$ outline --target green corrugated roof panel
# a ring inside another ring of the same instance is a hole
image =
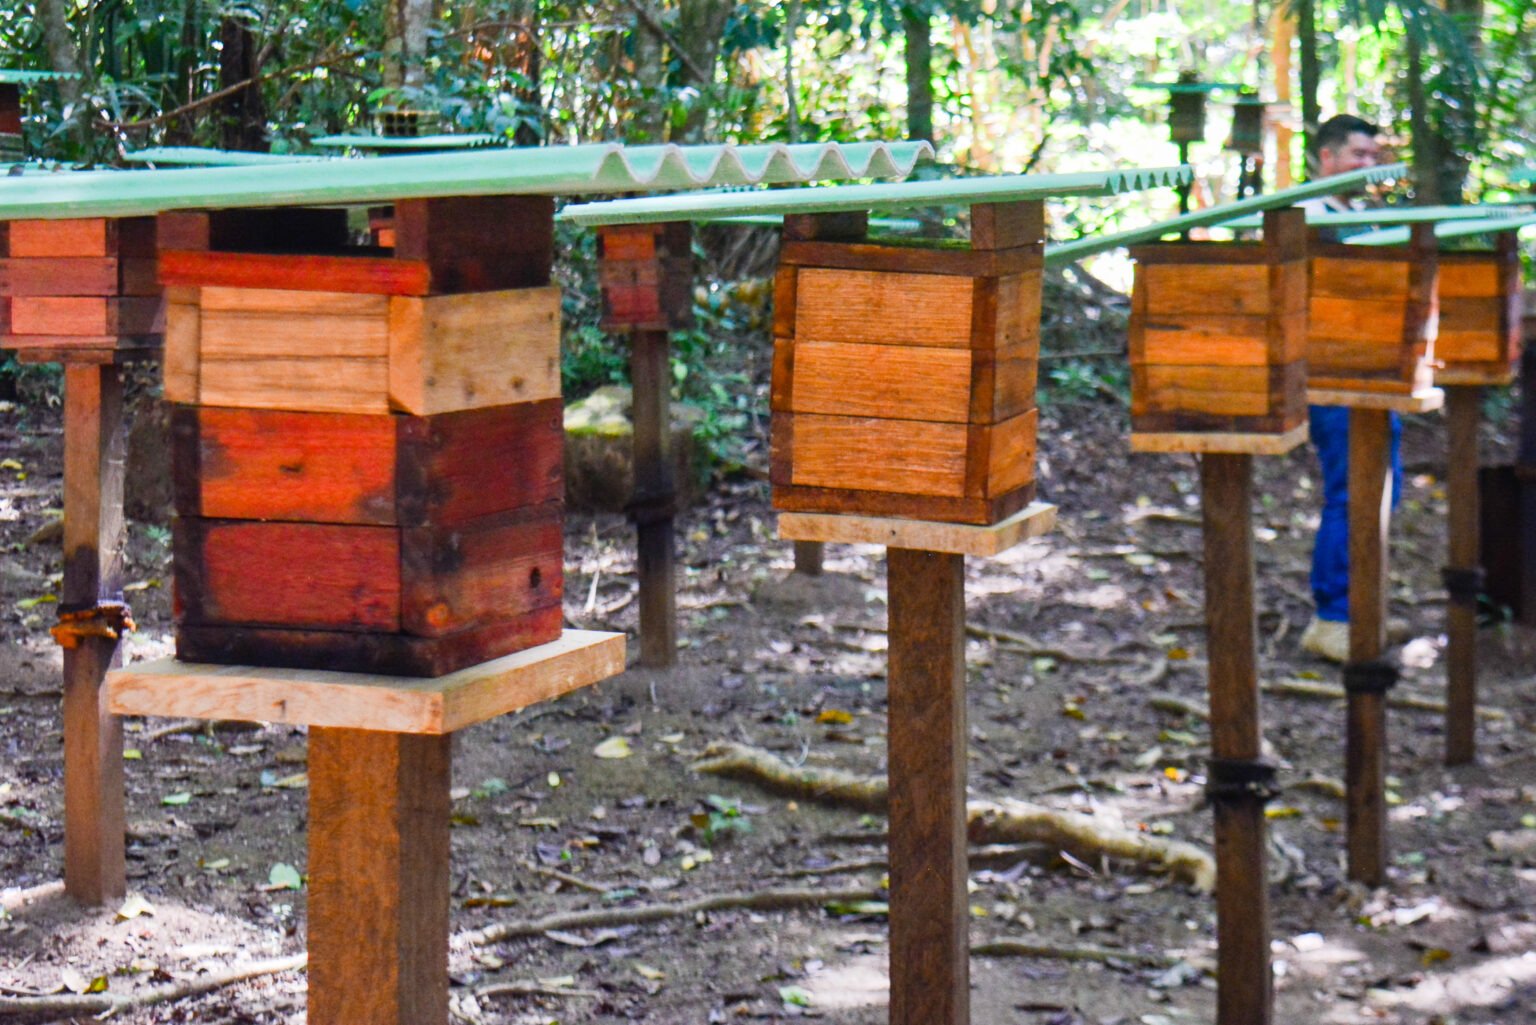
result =
[[[1469,213],[1477,217],[1517,216],[1522,212],[1518,207],[1507,205],[1459,205],[1423,206],[1395,205],[1360,210],[1334,211],[1307,210],[1307,222],[1309,226],[1326,227],[1342,227],[1424,223],[1466,218]],[[1260,228],[1262,221],[1257,217],[1243,217],[1224,222],[1221,226],[1236,229]]]
[[[488,150],[394,157],[388,160],[328,160],[292,163],[276,175],[270,165],[143,171],[109,176],[87,175],[0,180],[0,219],[143,216],[178,209],[381,203],[410,198],[524,194],[559,195],[679,189],[846,178],[906,176],[919,160],[932,159],[932,147],[925,142],[681,147],[672,145],[624,148],[615,144]]]
[[[38,70],[8,69],[0,68],[0,84],[32,84],[69,79],[77,79],[81,77],[78,73],[68,73],[52,71]]]
[[[808,189],[693,193],[594,203],[565,209],[568,220],[589,226],[721,219],[730,217],[907,209],[944,204],[985,204],[1064,196],[1103,196],[1183,183],[1190,179],[1190,167],[1182,166],[1051,175],[1012,175],[870,185],[831,186]]]
[[[1518,232],[1536,224],[1536,213],[1508,214],[1444,221],[1435,225],[1435,238],[1443,240],[1470,237],[1510,231]],[[1352,245],[1381,246],[1406,244],[1410,240],[1411,229],[1405,226],[1380,229],[1347,238],[1345,242]]]
[[[508,140],[503,136],[486,133],[462,134],[441,133],[418,136],[390,136],[357,133],[320,136],[311,140],[311,145],[327,148],[348,148],[362,150],[407,152],[478,148],[508,144]]]
[[[328,158],[319,155],[287,154],[228,150],[189,146],[167,146],[163,147],[149,147],[127,153],[123,158],[128,162],[166,166],[201,167],[248,166],[323,160]]]
[[[1406,164],[1395,164],[1362,170],[1316,182],[1312,182],[1191,213],[1139,228],[1104,235],[1092,236],[1046,247],[1045,258],[1046,266],[1064,265],[1098,253],[1158,239],[1194,228],[1225,224],[1243,215],[1291,205],[1306,199],[1394,177],[1406,170]]]

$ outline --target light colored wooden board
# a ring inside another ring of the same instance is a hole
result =
[[[386,413],[391,410],[387,399],[388,367],[384,359],[318,359],[257,357],[242,359],[203,359],[199,365],[199,401],[206,405],[353,413]]]
[[[1410,262],[1401,259],[1391,260],[1350,259],[1319,256],[1312,259],[1311,292],[1314,303],[1318,297],[1335,297],[1347,299],[1370,299],[1403,301],[1409,294]]]
[[[796,288],[795,337],[797,341],[837,341],[889,345],[969,347],[972,339],[973,279],[963,276],[846,270],[806,267],[799,270]]]
[[[1029,538],[1043,535],[1054,528],[1058,508],[1050,504],[1035,502],[1005,520],[988,527],[938,522],[839,514],[799,513],[783,512],[778,517],[779,536],[788,540],[845,543],[863,543],[942,553],[984,556],[995,556]]]
[[[988,325],[973,323],[973,346],[979,348],[1004,348],[1022,345],[1034,347],[1038,345],[1041,321],[1043,272],[1036,270],[1001,277],[997,280],[995,321],[992,337],[974,337],[974,331],[985,331]]]
[[[969,428],[965,425],[874,418],[795,414],[792,484],[803,486],[959,497],[965,493]]]
[[[388,353],[388,296],[340,293],[203,287],[200,349],[204,360],[223,358],[386,358]]]
[[[143,715],[285,723],[421,734],[445,734],[563,694],[624,672],[625,640],[624,634],[566,630],[558,640],[433,679],[276,668],[185,663],[169,658],[132,665],[107,675],[109,710],[118,715]]]
[[[206,286],[200,289],[202,306],[205,311],[237,314],[362,317],[383,318],[388,314],[388,296],[347,292]]]
[[[389,365],[388,394],[392,409],[423,415],[557,398],[560,394],[559,346],[561,289],[547,287],[429,297],[392,297],[388,317]]]
[[[199,289],[173,285],[165,289],[166,307],[166,325],[162,366],[164,399],[168,402],[190,404],[199,403],[199,346],[200,326]]]
[[[1419,413],[1432,411],[1441,408],[1444,403],[1444,392],[1438,388],[1425,389],[1411,394],[1308,388],[1307,400],[1310,405],[1339,406],[1361,409],[1387,410],[1403,413]]]
[[[1434,370],[1434,378],[1437,385],[1502,387],[1511,384],[1519,375],[1518,368],[1504,364],[1498,370],[1457,367],[1447,367]]]
[[[1138,268],[1145,279],[1146,288],[1145,305],[1148,316],[1193,314],[1203,316],[1266,315],[1274,305],[1270,294],[1269,267],[1265,264],[1238,265],[1155,264]]]
[[[967,422],[970,405],[972,353],[965,349],[830,342],[806,341],[794,343],[791,411],[947,422]]]
[[[1281,434],[1206,432],[1131,433],[1131,451],[1151,453],[1203,453],[1228,454],[1284,455],[1305,442],[1309,425],[1305,422]]]

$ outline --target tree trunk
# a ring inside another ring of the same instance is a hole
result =
[[[520,37],[518,45],[518,65],[526,81],[515,92],[518,108],[525,112],[527,119],[519,123],[514,132],[513,141],[515,146],[537,146],[543,141],[545,134],[545,111],[540,85],[542,70],[541,28],[540,23],[541,10],[539,0],[529,0],[524,18],[528,30]]]
[[[933,121],[934,97],[932,83],[932,35],[931,18],[925,10],[903,7],[902,20],[904,30],[908,119],[908,134],[911,139],[933,141],[934,136]]]
[[[37,0],[36,8],[53,70],[70,75],[81,75],[85,70],[81,61],[79,48],[68,24],[68,10],[74,6],[69,0]],[[91,160],[90,133],[90,116],[83,99],[87,93],[87,84],[82,78],[70,77],[59,80],[58,86],[65,105],[65,119],[71,123],[83,159]]]
[[[1304,142],[1309,178],[1316,170],[1310,146],[1321,121],[1319,98],[1321,71],[1317,37],[1315,0],[1297,0],[1298,34],[1300,49],[1300,98],[1303,124]]]
[[[249,85],[230,96],[219,104],[220,124],[220,143],[224,148],[234,150],[266,151],[268,147],[264,101],[260,83],[253,81],[258,72],[256,42],[249,26],[237,18],[226,17],[221,20],[220,89],[227,88],[249,81]]]
[[[434,14],[434,0],[388,0],[386,11],[386,39],[384,48],[383,81],[387,88],[420,88],[424,82],[424,61],[428,30]]]
[[[723,35],[735,5],[721,0],[682,0],[679,6],[677,25],[677,44],[686,49],[689,58],[681,61],[681,85],[697,90],[698,97],[689,109],[676,142],[702,142],[710,105],[708,98],[712,92]]]
[[[1422,48],[1416,38],[1410,37],[1405,48],[1405,57],[1410,113],[1410,130],[1413,143],[1412,152],[1416,202],[1420,205],[1439,205],[1443,192],[1441,177],[1442,162],[1441,153],[1442,138],[1431,125],[1423,72],[1424,66]]]

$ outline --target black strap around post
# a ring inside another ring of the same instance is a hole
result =
[[[1398,683],[1399,672],[1396,666],[1384,661],[1374,660],[1370,661],[1348,663],[1343,668],[1343,688],[1347,694],[1384,694]]]
[[[1485,572],[1481,567],[1471,568],[1444,567],[1441,572],[1443,583],[1447,591],[1450,603],[1457,606],[1473,608],[1477,606],[1478,599],[1484,588]]]
[[[648,497],[638,496],[625,506],[624,510],[629,519],[637,525],[647,525],[676,518],[680,503],[676,494]]]
[[[1206,761],[1207,779],[1205,790],[1207,800],[1211,802],[1245,800],[1256,800],[1266,803],[1281,794],[1276,781],[1276,765],[1265,759],[1229,759],[1212,757]]]

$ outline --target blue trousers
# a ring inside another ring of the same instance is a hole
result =
[[[1312,406],[1309,411],[1311,440],[1317,450],[1322,467],[1324,503],[1313,554],[1310,582],[1318,617],[1323,620],[1348,621],[1349,563],[1348,483],[1349,408]],[[1401,420],[1394,412],[1391,416],[1390,458],[1392,474],[1392,501],[1394,508],[1400,498],[1402,471],[1400,454]]]

